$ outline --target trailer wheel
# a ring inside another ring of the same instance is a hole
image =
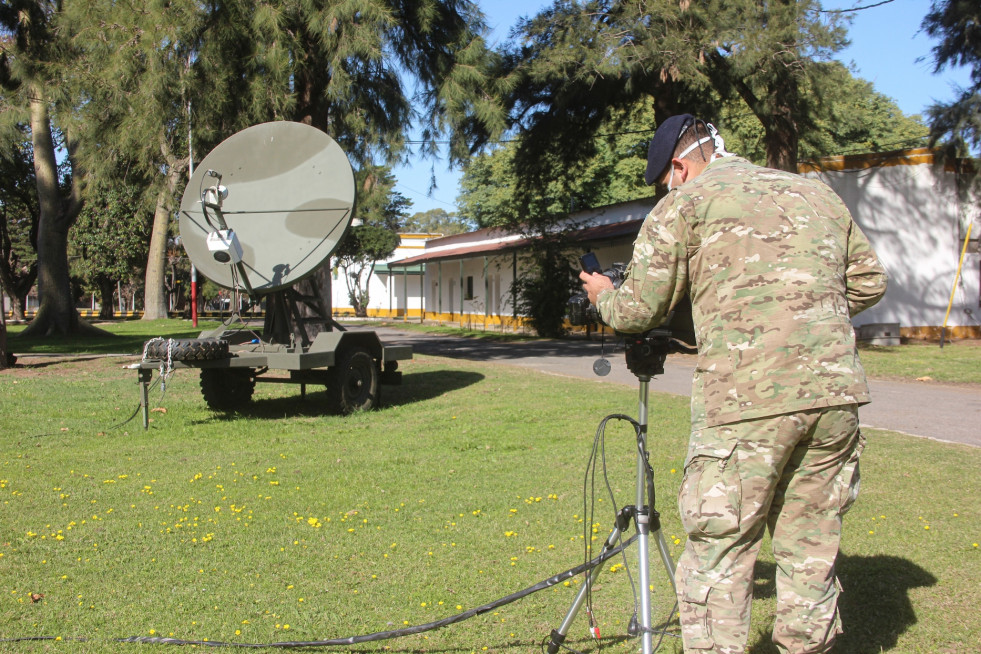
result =
[[[346,415],[355,411],[372,409],[379,404],[379,369],[370,353],[362,348],[356,347],[348,350],[341,355],[337,364],[328,371],[327,400],[329,412]]]
[[[212,338],[198,339],[168,339],[158,338],[146,342],[144,358],[164,360],[171,359],[177,361],[199,361],[223,359],[228,357],[228,345],[227,341]]]
[[[250,402],[255,388],[255,371],[250,368],[224,369],[210,368],[203,368],[200,372],[200,382],[203,397],[208,406],[215,411],[230,411],[243,408]]]

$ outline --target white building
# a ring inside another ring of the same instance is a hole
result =
[[[408,280],[421,274],[421,267],[409,267],[398,271],[398,280],[394,280],[386,262],[412,257],[425,249],[427,241],[440,237],[442,234],[400,234],[400,244],[389,258],[384,262],[377,262],[369,279],[368,298],[368,316],[396,317],[403,316],[407,313],[418,315],[423,302],[418,292],[418,283],[409,285]],[[353,315],[354,311],[346,282],[347,272],[343,267],[335,267],[332,271],[332,308],[335,315]],[[396,281],[404,284],[398,289]]]
[[[904,336],[937,338],[946,318],[950,337],[981,337],[981,257],[978,250],[981,222],[978,197],[969,200],[965,185],[971,174],[939,165],[930,150],[919,150],[832,158],[801,165],[801,173],[822,178],[842,197],[855,219],[871,241],[891,277],[887,294],[879,304],[856,317],[860,338],[865,332],[871,337],[898,326]],[[484,329],[521,323],[509,291],[524,258],[527,238],[492,228],[464,234],[426,240],[421,251],[401,250],[387,262],[378,282],[387,284],[388,307],[378,304],[378,313],[413,320],[428,320]],[[595,251],[603,268],[628,260],[641,223],[655,203],[655,197],[581,211],[569,216],[569,222],[582,228],[574,235],[581,251]],[[974,225],[955,288],[954,281],[970,224]],[[953,288],[953,302],[948,317],[947,309]]]
[[[957,337],[981,337],[981,257],[978,246],[981,229],[981,197],[969,195],[967,187],[973,171],[956,171],[952,165],[941,166],[928,148],[898,152],[827,158],[800,167],[804,174],[818,177],[830,185],[843,200],[873,245],[889,275],[889,285],[886,295],[879,303],[856,318],[856,325],[898,324],[904,336],[937,338],[946,318],[947,333]],[[967,244],[959,276],[957,270]],[[970,241],[965,241],[970,227]],[[953,301],[947,314],[953,290]]]

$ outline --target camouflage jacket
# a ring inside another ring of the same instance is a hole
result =
[[[781,171],[763,168],[737,157],[726,157],[709,164],[700,175],[670,192],[654,208],[642,224],[622,286],[599,294],[597,305],[604,322],[620,332],[639,333],[658,326],[686,293],[690,294],[698,349],[692,396],[692,425],[698,428],[834,405],[867,403],[869,399],[865,375],[857,353],[850,317],[875,304],[886,291],[886,274],[869,243],[838,196],[823,183]]]

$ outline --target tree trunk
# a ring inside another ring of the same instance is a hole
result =
[[[25,321],[26,298],[36,279],[36,267],[26,276],[21,277],[8,274],[9,271],[0,268],[0,284],[4,289],[11,301],[11,309],[13,321]]]
[[[329,135],[329,121],[326,108],[320,100],[323,89],[323,85],[308,71],[302,70],[297,75],[294,94],[297,99],[297,106],[294,116],[294,120],[314,127]],[[330,263],[330,256],[317,271],[315,277],[321,303],[327,317],[331,316],[333,311],[332,294],[332,271]],[[294,288],[301,293],[309,293],[311,288],[302,286],[302,282]],[[305,306],[301,306],[300,311],[302,315],[309,317],[314,313]]]
[[[765,140],[767,156],[767,167],[795,173],[799,171],[797,165],[798,160],[797,155],[798,133],[796,128],[781,117],[777,118],[765,125]]]
[[[799,89],[796,78],[793,76],[791,67],[788,63],[775,82],[773,97],[774,105],[768,115],[760,117],[765,133],[764,139],[766,148],[768,167],[795,173],[797,172],[799,131],[795,117],[798,113]]]
[[[154,320],[168,317],[167,295],[165,285],[165,279],[167,267],[167,244],[169,232],[170,214],[170,194],[166,188],[159,192],[154,215],[145,280],[143,320]]]
[[[100,279],[98,283],[101,304],[99,318],[103,320],[111,320],[114,316],[114,294],[116,289],[116,285],[114,281],[110,279]]]
[[[25,318],[25,310],[26,298],[37,277],[37,267],[36,262],[25,267],[11,251],[11,245],[5,222],[0,219],[0,238],[4,252],[0,252],[0,286],[4,289],[11,301],[12,316],[14,320],[22,322]],[[36,237],[31,246],[36,248]]]
[[[63,202],[58,184],[58,173],[49,113],[42,89],[35,85],[30,91],[30,114],[36,185],[39,203],[39,217],[37,250],[38,258],[38,276],[37,280],[40,303],[36,317],[22,334],[27,335],[68,335],[101,331],[82,321],[74,305],[71,291],[67,253],[68,233],[81,208],[78,180],[72,179],[72,194],[67,202]]]
[[[26,312],[26,295],[20,295],[15,294],[9,295],[11,302],[11,307],[12,319],[16,321],[22,322],[26,320],[25,314]]]
[[[166,143],[161,143],[161,151],[167,163],[168,172],[165,185],[158,194],[151,233],[144,289],[144,320],[168,318],[168,295],[166,285],[166,276],[168,268],[167,250],[173,198],[176,191],[189,163],[189,158],[178,159],[170,155],[170,149]]]
[[[0,283],[0,370],[4,369],[13,365],[13,361],[8,359],[7,347],[6,312],[6,308],[3,301],[3,285]]]

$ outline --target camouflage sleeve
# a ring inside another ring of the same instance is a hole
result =
[[[845,274],[846,294],[850,316],[854,316],[877,303],[885,293],[887,284],[887,276],[884,268],[872,248],[866,236],[854,221],[849,220],[849,226],[847,252],[847,261]]]
[[[687,224],[682,214],[684,205],[679,194],[672,203],[669,196],[657,205],[646,218],[635,241],[631,260],[626,271],[625,278],[619,288],[601,293],[597,300],[597,308],[604,322],[616,330],[625,333],[640,333],[661,325],[668,313],[685,295],[687,288]]]

